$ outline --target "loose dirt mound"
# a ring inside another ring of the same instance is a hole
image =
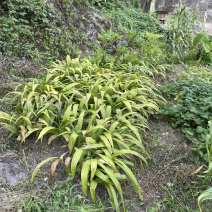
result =
[[[194,161],[195,156],[191,149],[192,147],[192,143],[186,141],[179,130],[171,128],[169,123],[155,119],[151,119],[149,123],[150,129],[145,137],[144,143],[147,144],[150,152],[151,158],[148,162],[149,166],[143,169],[140,167],[137,168],[137,177],[144,200],[143,203],[134,197],[135,192],[130,199],[133,206],[131,211],[149,211],[150,206],[156,206],[156,202],[161,202],[164,198],[168,191],[174,191],[173,196],[174,200],[180,205],[183,210],[188,206],[192,209],[196,209],[197,205],[197,197],[194,193],[204,188],[199,185],[200,179],[196,174],[190,175],[205,163],[203,162]],[[187,192],[192,197],[190,202],[185,201],[183,197]],[[175,211],[170,208],[166,208],[160,211]],[[206,170],[204,166],[198,174],[199,174]],[[193,185],[195,181],[196,186]]]

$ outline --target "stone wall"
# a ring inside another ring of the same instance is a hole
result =
[[[200,11],[206,11],[210,6],[212,9],[212,0],[158,0],[156,4],[156,10],[168,11],[169,13],[173,13],[177,11],[179,9],[180,3],[184,6],[195,8],[197,7],[199,10]]]

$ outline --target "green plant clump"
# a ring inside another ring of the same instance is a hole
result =
[[[192,79],[198,79],[203,80],[209,82],[211,82],[212,80],[212,70],[209,68],[207,68],[199,64],[193,65],[189,65],[191,64],[185,66],[186,70],[181,73],[183,74],[178,75],[178,77],[180,80],[185,79],[187,80]]]
[[[24,57],[33,59],[36,63],[44,63],[48,64],[57,59],[60,59],[64,57],[68,54],[73,54],[74,48],[72,41],[71,32],[66,29],[66,25],[62,18],[61,14],[57,12],[56,8],[46,0],[39,1],[35,0],[21,1],[23,0],[9,0],[0,3],[0,27],[1,31],[0,38],[0,52],[5,55],[10,56]]]
[[[170,26],[171,26],[168,32],[168,36],[167,37],[169,41],[171,48],[171,55],[175,55],[176,56],[181,60],[183,60],[183,56],[186,55],[187,52],[191,53],[191,52],[190,48],[194,46],[193,45],[192,41],[196,34],[195,26],[197,19],[197,11],[194,11],[185,7],[179,11],[177,13],[169,22]]]
[[[124,30],[125,33],[129,41],[127,44],[126,41],[123,45],[119,45],[115,48],[112,44],[124,36],[109,30],[107,31],[102,31],[100,35],[99,34],[99,38],[104,44],[104,49],[99,48],[93,53],[93,57],[88,58],[93,62],[103,67],[106,65],[110,64],[118,69],[123,69],[127,72],[134,73],[138,75],[142,75],[144,74],[154,77],[160,75],[164,75],[168,66],[161,65],[165,60],[165,56],[163,53],[163,45],[161,45],[161,41],[162,35],[154,34],[146,32],[144,33],[137,33],[133,31],[128,30]],[[107,54],[109,50],[114,50],[116,54],[112,55]]]
[[[199,61],[203,61],[211,65],[212,59],[212,36],[207,33],[205,33],[204,31],[199,33],[194,37],[193,41],[193,45],[194,47],[198,47],[199,51],[198,53],[198,57]]]
[[[212,82],[206,82],[200,79],[193,79],[180,81],[174,83],[163,86],[162,91],[165,96],[169,99],[174,99],[174,103],[166,103],[159,113],[164,115],[168,119],[169,117],[172,122],[172,127],[177,128],[179,126],[186,137],[194,142],[194,148],[205,160],[209,160],[207,152],[207,148],[210,148],[211,141],[205,142],[207,141],[208,127],[208,121],[212,119]]]
[[[133,31],[138,32],[149,32],[155,34],[163,34],[165,33],[165,29],[157,22],[155,18],[147,13],[144,13],[144,12],[141,7],[141,2],[138,0],[133,0],[129,1],[125,0],[87,0],[88,3],[96,8],[101,12],[105,13],[105,14],[111,21],[112,22],[115,29],[124,29]]]
[[[145,74],[138,76],[133,73],[128,73],[122,68],[106,64],[104,68],[92,63],[85,59],[79,62],[79,58],[72,60],[68,56],[66,61],[57,63],[42,80],[36,79],[32,82],[26,83],[22,88],[18,87],[14,93],[19,102],[17,105],[13,114],[0,113],[0,120],[4,127],[11,131],[11,135],[18,134],[18,141],[25,141],[28,136],[33,133],[37,133],[37,140],[41,139],[48,134],[50,135],[48,142],[50,144],[55,138],[63,138],[68,148],[68,152],[60,158],[49,158],[38,165],[35,170],[32,177],[32,181],[39,167],[50,160],[57,159],[52,165],[51,170],[51,176],[53,176],[58,162],[63,162],[67,175],[72,174],[81,173],[81,179],[84,193],[87,197],[87,191],[90,187],[91,196],[95,203],[95,190],[98,184],[103,184],[107,189],[114,207],[119,212],[119,206],[116,191],[117,190],[121,198],[124,208],[124,201],[120,182],[127,179],[131,181],[140,198],[141,196],[138,183],[131,169],[135,168],[135,155],[147,164],[146,159],[149,155],[142,143],[142,138],[139,131],[144,131],[147,127],[147,120],[148,116],[158,109],[158,104],[161,98],[153,82]],[[121,174],[119,170],[123,170],[126,174]]]
[[[123,29],[132,30],[136,32],[148,32],[156,34],[165,34],[165,30],[153,17],[148,14],[143,12],[140,8],[133,8],[132,6],[128,5],[126,6],[128,7],[123,7],[110,11],[110,15],[113,23],[114,23],[119,27]]]

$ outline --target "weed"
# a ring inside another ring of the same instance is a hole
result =
[[[63,212],[68,211],[76,211],[80,212],[87,211],[97,211],[102,212],[110,208],[105,206],[104,206],[102,202],[98,199],[97,203],[95,205],[90,203],[83,195],[81,191],[80,185],[74,184],[76,185],[72,185],[72,183],[73,177],[69,177],[64,181],[57,181],[52,185],[54,186],[48,186],[47,184],[43,183],[38,183],[36,184],[41,184],[46,187],[47,187],[47,191],[45,195],[41,198],[36,196],[32,196],[25,199],[24,202],[22,209],[25,211],[33,212],[36,211],[44,212],[44,211],[48,212],[53,211]]]
[[[193,26],[195,23],[197,19],[197,11],[194,11],[185,7],[184,8],[177,12],[176,16],[171,20],[169,24],[171,25],[171,26],[168,32],[168,39],[170,40],[171,48],[171,53],[178,56],[181,61],[184,53],[189,50],[189,48],[193,46],[192,42],[194,37],[196,33],[195,29]]]

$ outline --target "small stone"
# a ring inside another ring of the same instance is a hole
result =
[[[173,186],[173,183],[167,183],[168,186],[171,187]]]

